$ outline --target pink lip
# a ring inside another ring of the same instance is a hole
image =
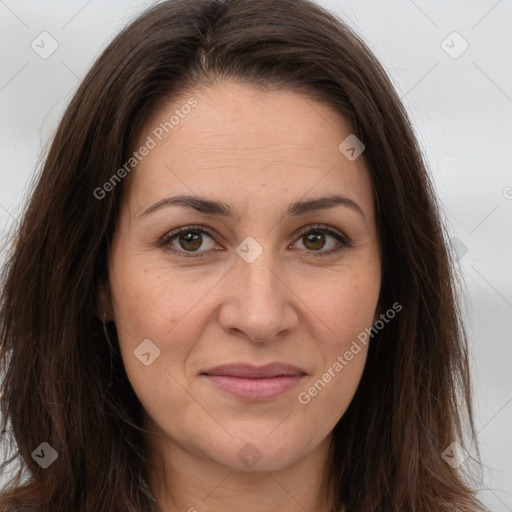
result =
[[[219,366],[208,370],[202,373],[209,381],[222,390],[239,398],[256,401],[275,398],[296,386],[306,373],[296,367],[289,365],[276,363],[272,363],[264,366],[258,367],[246,364],[231,364]]]

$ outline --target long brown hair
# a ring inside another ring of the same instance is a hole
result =
[[[335,428],[326,479],[336,490],[335,512],[345,503],[348,512],[428,512],[484,510],[461,468],[454,468],[443,459],[443,451],[455,441],[470,451],[475,442],[466,334],[462,323],[453,258],[448,248],[447,235],[430,178],[407,115],[384,70],[361,39],[339,19],[308,0],[177,0],[161,2],[141,15],[115,38],[91,68],[64,114],[11,245],[2,275],[1,308],[1,335],[3,440],[12,455],[0,468],[5,471],[14,462],[20,467],[0,496],[0,510],[81,511],[147,511],[156,509],[147,486],[148,467],[144,451],[141,405],[129,384],[121,359],[114,323],[108,322],[106,333],[97,315],[98,286],[107,282],[107,258],[125,184],[122,180],[99,200],[95,192],[129,159],[142,126],[160,102],[189,89],[224,77],[262,88],[273,87],[305,92],[336,110],[350,122],[354,134],[365,144],[364,158],[371,173],[382,252],[382,283],[379,303],[384,310],[397,301],[403,308],[399,315],[372,339],[363,376],[353,401]],[[45,441],[59,454],[55,462],[44,470],[33,455]]]

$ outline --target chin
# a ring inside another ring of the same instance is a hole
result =
[[[248,471],[252,472],[269,471],[277,471],[285,469],[297,461],[307,453],[307,444],[304,439],[294,436],[284,430],[281,436],[268,436],[277,425],[275,424],[263,434],[250,434],[248,431],[246,435],[241,436],[231,431],[233,436],[227,445],[217,445],[219,449],[212,453],[211,446],[209,442],[208,450],[211,459],[236,471]]]

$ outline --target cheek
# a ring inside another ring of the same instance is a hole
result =
[[[194,276],[174,270],[161,264],[151,265],[144,256],[132,257],[119,264],[111,282],[115,319],[121,354],[127,375],[136,393],[145,406],[151,404],[157,395],[181,397],[181,386],[186,385],[186,376],[184,372],[187,360],[197,341],[201,336],[208,313],[204,308],[205,297],[216,281],[211,276],[201,275]],[[136,357],[136,353],[143,353],[139,349],[143,341],[158,355],[150,365],[146,366]],[[143,340],[150,340],[154,346]]]
[[[307,298],[308,305],[318,318],[317,325],[322,325],[321,331],[325,332],[325,327],[329,328],[327,336],[317,336],[316,344],[321,356],[321,363],[312,379],[301,389],[304,393],[299,401],[305,407],[310,409],[309,414],[322,416],[332,427],[343,414],[350,403],[359,384],[366,360],[368,348],[368,337],[365,330],[372,327],[380,290],[380,275],[377,266],[356,266],[339,273],[341,277],[334,280],[322,280],[323,292],[316,291]]]
[[[198,335],[195,330],[199,327],[189,321],[193,316],[194,306],[204,294],[197,290],[180,293],[180,278],[175,274],[170,278],[170,273],[161,267],[149,267],[145,265],[132,264],[124,268],[123,276],[119,272],[112,284],[112,291],[116,325],[121,355],[126,373],[132,387],[144,408],[157,416],[161,413],[163,404],[172,404],[178,408],[188,406],[187,396],[183,392],[184,378],[183,371],[184,363],[193,346],[192,340],[196,339]],[[149,364],[145,364],[143,354],[149,353]]]
[[[186,313],[186,304],[175,295],[170,293],[171,288],[169,280],[165,278],[164,270],[155,267],[149,268],[136,258],[127,259],[117,265],[117,271],[111,279],[112,300],[114,309],[114,318],[121,352],[127,374],[134,382],[161,366],[163,348],[162,344],[163,334],[172,329],[173,325]],[[153,361],[150,366],[145,366],[137,356],[139,348],[143,342],[150,352],[149,360]]]
[[[309,405],[312,406],[314,414],[323,417],[327,425],[326,432],[333,428],[346,411],[352,400],[358,387],[364,367],[367,353],[367,348],[361,345],[361,349],[349,362],[341,355],[341,360],[345,360],[344,364],[337,360],[340,366],[335,365],[336,358],[332,360],[325,371],[306,392],[310,397],[311,401]]]
[[[327,337],[319,336],[318,341],[323,342],[334,351],[343,350],[344,346],[350,343],[364,329],[371,326],[373,322],[380,291],[380,275],[373,269],[367,269],[359,267],[340,272],[335,279],[319,279],[317,287],[311,287],[309,283],[304,283],[306,287],[301,293],[303,299],[310,309],[318,318],[317,322],[324,326],[323,331],[327,332]]]
[[[317,424],[321,424],[325,433],[332,429],[343,415],[351,402],[358,387],[363,372],[368,350],[368,344],[358,339],[358,335],[371,324],[357,318],[358,312],[347,306],[343,313],[339,314],[336,325],[334,325],[336,336],[318,343],[317,347],[321,353],[321,364],[317,367],[315,372],[301,388],[297,398],[300,405],[304,410],[304,414]],[[367,309],[365,315],[358,314],[360,318],[371,319],[373,310]]]
[[[120,266],[122,272],[117,273],[111,284],[112,290],[116,323],[126,327],[126,331],[134,335],[158,339],[162,339],[182,322],[186,322],[187,315],[201,300],[209,286],[209,280],[199,280],[192,282],[180,273],[161,265],[148,266],[147,258],[132,258],[128,265]]]

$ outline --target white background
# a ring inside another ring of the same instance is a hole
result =
[[[404,101],[428,161],[460,261],[460,269],[466,285],[467,323],[471,346],[478,439],[482,450],[483,478],[479,497],[495,512],[512,511],[512,344],[510,334],[512,326],[512,175],[510,161],[512,136],[512,0],[387,0],[325,0],[320,3],[340,15],[360,34],[383,64]],[[95,59],[120,29],[135,15],[154,2],[137,0],[0,0],[0,239],[3,248],[6,232],[19,216],[20,208],[42,151],[79,83]],[[45,30],[58,42],[58,49],[44,60],[30,46]],[[441,46],[444,39],[454,55],[462,49],[464,42],[453,35],[445,39],[456,30],[470,46],[457,58],[451,58]]]

